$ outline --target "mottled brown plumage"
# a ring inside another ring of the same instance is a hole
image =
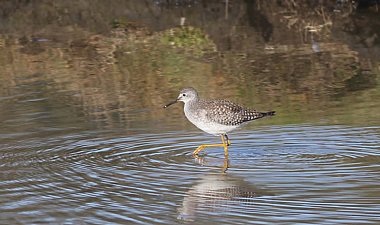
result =
[[[237,126],[242,124],[242,123],[261,118],[268,115],[268,112],[263,113],[252,109],[245,108],[233,102],[226,100],[220,99],[222,100],[204,100],[200,99],[190,110],[207,110],[207,119],[214,122],[229,126]],[[275,112],[269,112],[270,114]]]

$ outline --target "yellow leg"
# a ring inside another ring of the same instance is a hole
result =
[[[225,156],[224,162],[222,170],[222,173],[225,173],[227,170],[229,166],[229,161],[228,156],[229,155]]]
[[[231,145],[231,143],[227,135],[225,135],[225,137],[227,140],[227,146]]]
[[[224,147],[224,144],[203,144],[205,145],[200,145],[193,153],[193,155],[198,155],[198,153],[202,150],[207,147]]]
[[[230,145],[230,142],[226,136],[227,142],[224,140],[224,135],[221,135],[222,144],[208,144],[200,145],[193,153],[194,156],[198,155],[199,152],[205,148],[210,147],[224,147],[224,152],[225,156],[228,156],[228,145]]]
[[[228,139],[226,135],[227,142],[226,140],[225,142],[225,135],[221,135],[221,139],[223,144],[224,150],[224,154],[227,158],[228,156],[228,145],[230,144]]]

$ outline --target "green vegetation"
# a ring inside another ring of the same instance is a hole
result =
[[[181,26],[183,27],[174,28],[164,31],[161,38],[161,42],[166,45],[168,45],[185,50],[187,52],[191,52],[196,55],[201,55],[207,51],[216,51],[216,46],[212,40],[208,38],[208,37],[201,29],[189,26]]]

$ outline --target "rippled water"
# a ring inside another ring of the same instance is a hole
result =
[[[355,224],[364,222],[376,224],[380,222],[380,187],[378,181],[380,166],[380,127],[322,126],[306,124],[283,126],[271,126],[239,131],[231,135],[232,145],[230,149],[229,168],[225,174],[221,172],[225,162],[222,149],[209,149],[198,159],[193,159],[191,153],[198,143],[216,140],[199,132],[169,131],[153,133],[148,130],[130,135],[109,130],[83,130],[79,132],[74,129],[55,131],[45,137],[31,137],[8,141],[1,147],[1,222],[11,224],[54,223],[67,224],[142,223],[155,224],[188,222],[216,224],[225,223],[274,223],[279,222],[325,224]]]

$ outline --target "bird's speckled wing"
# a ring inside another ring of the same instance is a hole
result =
[[[247,109],[237,104],[227,100],[200,100],[198,108],[199,107],[206,111],[206,117],[211,121],[225,125],[232,126],[237,126],[245,122],[252,120],[258,119],[264,116],[264,114],[255,110]]]

